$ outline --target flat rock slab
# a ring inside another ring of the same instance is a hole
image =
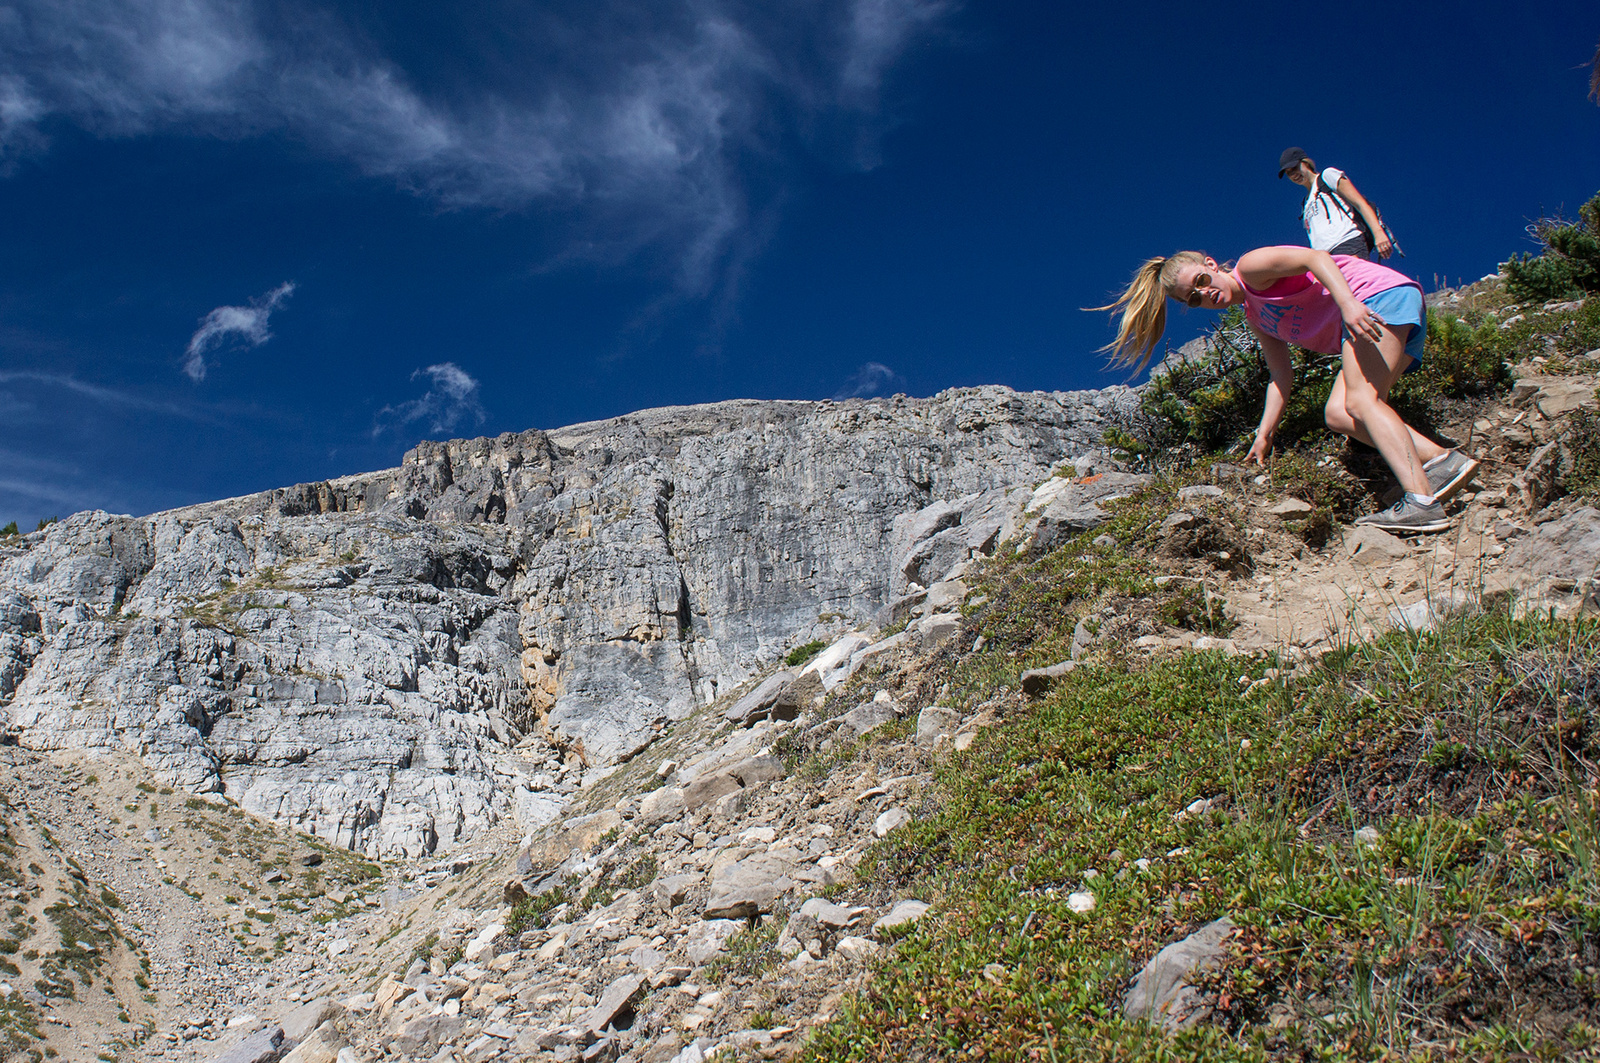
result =
[[[1024,694],[1031,697],[1037,697],[1047,692],[1059,680],[1078,667],[1077,661],[1067,660],[1044,668],[1032,669],[1023,672],[1021,678],[1021,686]]]
[[[691,926],[685,936],[685,957],[693,964],[703,964],[721,952],[727,941],[744,926],[743,921],[734,919],[707,919]]]
[[[288,1014],[281,1022],[281,1027],[287,1040],[297,1043],[305,1041],[309,1035],[325,1022],[336,1018],[343,1013],[344,1009],[327,997],[318,997],[300,1005]]]
[[[765,782],[775,781],[784,778],[787,771],[781,759],[768,753],[744,759],[726,770],[741,782],[741,786],[750,787]]]
[[[535,870],[544,870],[561,864],[573,851],[589,851],[607,831],[620,828],[623,823],[622,815],[612,809],[568,820],[564,827],[543,837],[536,838],[518,854],[518,872],[525,875]]]
[[[683,788],[682,798],[687,810],[693,812],[743,788],[739,780],[729,772],[719,772],[697,778]]]
[[[898,928],[919,921],[927,915],[931,908],[928,903],[917,900],[908,899],[898,903],[884,916],[874,923],[873,930],[879,932]]]
[[[931,613],[943,612],[960,606],[968,592],[968,585],[959,579],[938,582],[929,587],[926,593],[927,611]]]
[[[824,689],[829,690],[848,679],[853,670],[850,665],[851,658],[857,651],[871,644],[871,639],[861,633],[851,633],[841,637],[821,652],[806,665],[801,674],[817,675]]]
[[[918,714],[917,729],[914,741],[917,747],[925,751],[932,749],[940,736],[953,735],[960,720],[960,716],[955,710],[940,706],[927,706]]]
[[[1057,478],[1047,481],[1036,490],[1027,504],[1025,512],[1033,515],[1030,552],[1040,554],[1060,545],[1073,536],[1102,524],[1108,517],[1100,504],[1133,495],[1149,484],[1151,477],[1145,474],[1110,472],[1076,479]]]
[[[952,614],[937,614],[922,618],[916,625],[916,629],[920,635],[920,648],[926,652],[937,648],[958,635],[963,626],[963,622],[959,616]]]
[[[631,1011],[633,1003],[642,996],[646,985],[644,976],[637,974],[629,974],[618,978],[609,984],[584,1020],[584,1027],[597,1035]]]
[[[911,815],[903,809],[897,807],[888,809],[876,817],[873,828],[875,836],[882,838],[911,821]]]
[[[869,910],[863,907],[846,907],[819,897],[814,897],[807,900],[799,909],[800,914],[815,919],[820,926],[836,929],[843,929],[854,925]]]
[[[1189,982],[1191,977],[1217,965],[1224,953],[1224,942],[1235,931],[1235,924],[1226,916],[1206,925],[1187,937],[1164,948],[1146,965],[1126,994],[1123,1003],[1124,1014],[1131,1019],[1149,1021],[1170,1030],[1185,1028],[1201,1022],[1210,1014],[1211,1008]]]
[[[1600,510],[1584,506],[1556,520],[1540,525],[1530,534],[1521,538],[1505,556],[1502,567],[1517,598],[1542,607],[1546,604],[1557,607],[1564,616],[1600,610]]]
[[[683,801],[687,811],[695,811],[747,787],[784,778],[786,770],[781,759],[770,755],[760,755],[742,760],[720,771],[694,779],[683,789]]]
[[[1287,519],[1294,519],[1310,516],[1314,511],[1314,506],[1298,498],[1287,496],[1267,509],[1268,513]]]
[[[1389,564],[1409,556],[1409,551],[1403,540],[1381,529],[1368,526],[1356,526],[1345,536],[1345,546],[1353,562],[1365,566]]]
[[[639,826],[647,826],[657,823],[678,819],[688,810],[683,788],[663,786],[647,793],[641,800],[636,819]]]
[[[284,1055],[286,1044],[283,1028],[276,1026],[270,1026],[246,1037],[227,1050],[213,1058],[213,1063],[277,1063]]]
[[[783,690],[794,678],[794,671],[780,670],[762,682],[753,690],[742,697],[724,713],[724,718],[747,726],[770,716],[772,708]]]
[[[1194,513],[1183,510],[1179,510],[1172,513],[1164,520],[1158,530],[1158,535],[1165,537],[1179,531],[1191,529],[1203,522],[1204,518]]]
[[[784,850],[753,855],[730,864],[714,874],[704,914],[706,919],[743,919],[771,911],[776,900],[794,888],[796,883],[789,875],[794,862]]]
[[[864,735],[896,719],[895,707],[891,704],[874,700],[861,703],[844,714],[840,719],[841,727],[848,729],[852,736]]]
[[[652,885],[652,892],[658,904],[664,912],[668,912],[684,902],[690,890],[700,883],[702,876],[698,874],[680,874],[658,878]]]
[[[310,1031],[291,1051],[282,1057],[283,1063],[336,1063],[341,1050],[347,1047],[343,1035],[330,1023]]]
[[[1591,385],[1583,385],[1567,383],[1550,383],[1540,387],[1534,399],[1534,404],[1545,417],[1552,418],[1571,412],[1582,406],[1596,406],[1595,387]]]

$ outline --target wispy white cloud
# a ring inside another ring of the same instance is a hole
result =
[[[830,0],[776,5],[760,0],[666,0],[647,6],[628,0],[491,0],[474,25],[450,22],[452,66],[423,47],[380,47],[406,30],[398,25],[370,25],[292,0],[10,0],[0,13],[0,164],[45,147],[41,129],[61,118],[101,136],[126,137],[164,131],[230,137],[278,132],[450,207],[553,208],[569,226],[562,256],[615,262],[651,245],[667,251],[682,292],[704,294],[740,259],[753,217],[778,193],[786,158],[798,141],[854,165],[871,165],[871,151],[859,150],[881,124],[880,90],[887,70],[953,8],[953,0]],[[868,131],[825,144],[817,130],[841,126]],[[358,17],[385,18],[381,5]]]
[[[85,476],[82,468],[73,464],[0,447],[0,512],[0,525],[14,520],[25,530],[32,530],[36,521],[46,516],[61,515],[94,506],[112,508],[125,501],[119,494],[119,486],[107,482],[103,476]]]
[[[452,432],[464,421],[476,426],[488,419],[481,402],[479,382],[452,361],[428,366],[413,373],[411,379],[415,381],[426,378],[430,385],[421,397],[393,406],[386,406],[377,413],[372,431],[374,439],[388,430],[400,430],[413,423],[426,422],[428,431],[443,434]]]
[[[0,399],[12,403],[16,409],[33,409],[38,405],[15,394],[15,385],[21,385],[50,390],[62,390],[103,405],[174,416],[194,420],[211,421],[217,419],[217,413],[166,401],[148,399],[140,395],[79,380],[69,375],[29,370],[15,371],[0,371],[0,387],[7,387],[6,391],[0,391]]]
[[[252,299],[249,306],[223,306],[215,308],[207,314],[188,343],[183,370],[197,384],[205,378],[207,372],[206,353],[231,341],[250,346],[259,346],[270,340],[269,319],[295,289],[293,282],[285,282],[262,296]]]
[[[833,397],[835,401],[858,397],[869,397],[882,394],[903,381],[899,374],[886,365],[876,362],[867,362],[858,367],[857,371],[849,377],[841,388]]]
[[[0,476],[0,498],[8,495],[43,503],[48,505],[75,510],[85,504],[83,491],[63,486],[58,479],[30,480],[9,476]]]

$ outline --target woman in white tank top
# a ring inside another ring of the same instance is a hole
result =
[[[1342,170],[1330,167],[1319,172],[1314,162],[1299,148],[1288,148],[1280,158],[1280,178],[1284,176],[1309,191],[1301,213],[1311,248],[1335,254],[1346,254],[1368,259],[1373,249],[1382,258],[1388,258],[1395,249],[1376,209],[1361,194]],[[1374,237],[1374,246],[1369,249],[1356,217],[1358,213]]]

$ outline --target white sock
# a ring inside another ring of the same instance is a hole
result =
[[[1420,506],[1430,506],[1436,503],[1435,495],[1426,495],[1407,492],[1406,497],[1414,503]]]
[[[1443,461],[1453,453],[1452,451],[1446,451],[1432,459],[1425,462],[1423,468],[1426,469],[1431,468]]]

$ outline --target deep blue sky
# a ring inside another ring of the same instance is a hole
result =
[[[1600,188],[1600,108],[1585,95],[1600,21],[1596,4],[1097,5],[926,0],[615,0],[305,3],[240,0],[14,0],[0,15],[0,524],[95,507],[135,513],[393,465],[416,440],[556,426],[647,407],[741,397],[819,398],[1000,383],[1024,390],[1091,387],[1124,379],[1101,371],[1108,319],[1077,308],[1103,301],[1145,256],[1193,246],[1227,258],[1259,244],[1300,241],[1299,190],[1275,178],[1277,153],[1291,143],[1348,172],[1394,227],[1420,280],[1478,278],[1526,243],[1528,219],[1575,208]],[[1181,343],[1205,323],[1200,313],[1176,315],[1169,338]]]

